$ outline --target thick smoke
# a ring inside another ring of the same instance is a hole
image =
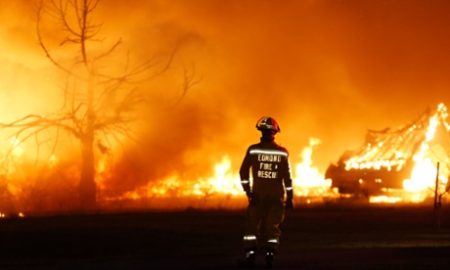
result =
[[[166,73],[151,82],[145,82],[138,86],[146,90],[148,102],[139,112],[139,120],[134,127],[137,137],[136,142],[126,142],[113,167],[114,176],[106,181],[109,194],[120,194],[152,181],[175,174],[188,178],[209,172],[211,164],[226,154],[231,156],[236,170],[247,145],[258,140],[259,135],[254,128],[255,121],[262,115],[272,115],[280,121],[282,132],[277,140],[291,151],[292,161],[298,161],[298,155],[310,136],[319,137],[323,142],[314,157],[322,169],[337,159],[344,150],[355,148],[362,144],[366,128],[377,129],[404,124],[413,119],[428,107],[433,107],[439,102],[450,104],[449,89],[450,56],[447,52],[450,44],[450,4],[446,1],[346,1],[239,1],[204,0],[182,1],[138,1],[112,0],[101,1],[96,18],[104,23],[101,34],[106,45],[120,37],[123,41],[125,53],[128,49],[133,59],[145,59],[156,55],[162,59],[178,48],[172,65]],[[53,97],[61,83],[36,42],[33,21],[33,7],[28,0],[10,2],[2,1],[0,34],[1,81],[2,111],[9,105],[2,117],[10,119],[24,114],[23,102],[30,103],[25,109],[43,110],[47,94]],[[193,75],[196,83],[178,103],[184,68]],[[39,92],[30,86],[40,86]],[[6,104],[3,97],[9,98]]]

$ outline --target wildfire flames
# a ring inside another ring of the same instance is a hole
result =
[[[433,141],[436,137],[437,129],[441,125],[446,133],[450,131],[447,121],[448,114],[445,104],[439,104],[436,110],[429,118],[424,139],[421,143],[419,149],[413,156],[414,165],[409,178],[403,180],[403,189],[383,188],[384,195],[369,197],[369,203],[419,203],[434,195],[434,191],[436,184],[437,169],[434,154],[431,150]],[[146,186],[134,191],[124,194],[120,199],[139,199],[149,197],[189,197],[208,198],[212,200],[226,197],[235,199],[244,197],[240,184],[236,166],[233,168],[231,160],[228,156],[224,156],[221,162],[214,165],[214,172],[212,176],[188,181],[175,175],[166,179],[156,182],[151,182]],[[300,161],[292,166],[295,170],[293,172],[293,182],[296,198],[306,198],[307,203],[333,198],[339,198],[338,189],[332,187],[332,179],[325,179],[324,174],[313,163],[312,155],[314,147],[320,145],[320,140],[316,138],[310,138],[308,146],[304,147],[300,156]],[[405,155],[394,148],[396,159],[388,160],[364,161],[370,160],[370,156],[376,156],[383,146],[382,144],[370,148],[365,156],[357,158],[351,158],[346,162],[347,168],[363,169],[367,168],[374,169],[388,168],[388,170],[401,169],[406,162]],[[444,192],[446,188],[449,174],[447,157],[445,153],[440,156],[442,164],[438,177],[439,192]],[[413,132],[418,126],[412,126],[409,132]],[[376,181],[382,184],[382,178]]]
[[[228,156],[224,156],[220,162],[216,163],[213,167],[213,174],[208,177],[203,177],[189,181],[176,175],[170,177],[156,182],[150,182],[145,186],[133,191],[125,193],[119,199],[133,199],[170,197],[173,198],[185,198],[189,197],[210,199],[214,201],[226,197],[236,199],[241,202],[245,195],[242,189],[239,176],[237,172],[238,168],[232,166],[232,162]],[[318,168],[314,166],[312,159],[313,147],[319,144],[320,140],[316,138],[311,138],[308,146],[303,149],[301,156],[301,161],[293,166],[295,169],[293,180],[293,184],[297,197],[303,197],[308,198],[308,202],[320,200],[324,198],[337,196],[337,191],[331,189],[331,179],[324,179],[323,173],[320,172]],[[106,198],[109,200],[114,200],[118,198]],[[228,205],[234,205],[230,201]]]
[[[175,174],[157,181],[150,181],[146,184],[135,189],[116,196],[103,195],[102,190],[106,188],[105,179],[109,177],[112,161],[105,158],[99,160],[97,164],[97,180],[99,188],[98,201],[104,204],[123,201],[137,201],[150,200],[148,207],[184,207],[188,206],[199,207],[224,207],[229,208],[242,207],[246,201],[240,182],[238,171],[239,162],[233,162],[228,155],[224,155],[222,159],[211,167],[211,175],[194,179],[186,179],[179,175]],[[436,183],[437,167],[431,155],[432,142],[435,138],[438,126],[442,125],[447,133],[450,129],[446,121],[448,114],[445,106],[441,103],[435,112],[428,120],[425,138],[422,142],[419,149],[413,156],[414,165],[409,178],[403,181],[403,190],[383,188],[384,195],[369,197],[369,203],[403,203],[408,202],[418,203],[433,195]],[[310,138],[309,143],[302,151],[297,162],[292,162],[293,183],[296,197],[305,199],[306,203],[319,202],[329,199],[335,199],[340,197],[337,189],[332,187],[332,179],[324,179],[324,173],[315,166],[312,156],[314,148],[320,144],[320,140],[316,138]],[[21,179],[20,168],[24,163],[23,158],[27,152],[22,143],[15,137],[10,140],[8,149],[9,153],[3,152],[3,168],[2,174],[5,179],[17,177],[16,181],[3,181],[3,191],[7,191],[12,197],[17,199],[21,198],[26,191],[27,186],[25,180]],[[347,160],[347,170],[369,168],[374,169],[389,168],[389,170],[401,168],[406,162],[402,153],[396,152],[397,160],[364,161],[369,160],[369,155],[376,155],[383,145],[381,144],[370,148],[364,156]],[[447,185],[449,172],[447,166],[442,166],[439,173],[439,188],[442,192]],[[53,170],[58,168],[59,158],[52,154],[47,162],[47,170]],[[157,204],[162,199],[169,199],[174,201],[173,205]],[[6,213],[0,212],[0,218],[6,217]],[[364,184],[362,179],[359,184]],[[18,216],[23,217],[22,212]],[[294,155],[291,159],[296,159]],[[380,184],[383,179],[379,179]]]
[[[79,202],[86,201],[86,210],[93,205],[102,208],[128,207],[171,208],[202,207],[239,208],[247,203],[237,174],[246,148],[258,135],[252,127],[256,118],[268,114],[279,120],[283,131],[276,140],[290,151],[290,163],[296,201],[303,203],[321,203],[350,197],[359,199],[360,194],[346,194],[337,186],[338,178],[329,176],[324,166],[345,150],[354,149],[363,129],[403,121],[412,108],[421,108],[439,101],[448,102],[449,55],[441,52],[447,50],[449,18],[445,12],[449,4],[443,2],[429,7],[418,3],[393,2],[388,4],[371,1],[269,1],[262,4],[257,1],[99,1],[38,1],[4,1],[0,14],[0,122],[0,218],[16,213],[77,209]],[[362,194],[371,203],[421,203],[438,194],[445,193],[449,186],[449,125],[446,105],[440,104],[409,125],[398,129],[369,132],[365,142],[358,151],[347,151],[338,162],[339,175],[357,175],[351,187],[362,190],[370,184],[382,190],[377,194]],[[401,174],[400,185],[390,187],[388,178],[364,178],[366,172]],[[422,20],[417,20],[417,10],[424,11]]]
[[[240,182],[238,171],[239,162],[233,164],[229,156],[225,155],[221,160],[212,166],[211,175],[194,179],[184,179],[176,174],[157,181],[150,181],[146,184],[134,190],[126,192],[118,196],[103,196],[102,190],[106,188],[104,180],[110,176],[110,161],[106,159],[99,160],[97,165],[98,201],[104,204],[123,201],[139,201],[150,200],[156,204],[149,204],[148,207],[156,207],[173,208],[190,206],[195,207],[220,207],[233,208],[245,206],[246,200]],[[296,196],[306,198],[307,203],[324,201],[322,199],[338,197],[337,190],[331,188],[331,179],[324,179],[323,175],[318,168],[314,166],[312,158],[313,150],[321,141],[316,138],[311,138],[308,146],[304,147],[298,163],[291,164],[293,170],[293,184],[296,191]],[[26,182],[22,179],[13,179],[19,176],[20,165],[24,164],[21,160],[27,151],[19,140],[14,139],[10,141],[11,155],[4,155],[9,157],[9,167],[2,173],[14,181],[8,181],[3,189],[8,191],[13,197],[19,199],[23,197],[27,187]],[[47,162],[47,170],[54,170],[58,168],[58,159],[55,155],[51,155]],[[162,199],[172,200],[173,204],[157,204]],[[3,212],[1,218],[6,216]]]
[[[238,171],[239,162],[233,162],[228,155],[224,155],[221,160],[212,166],[210,176],[188,179],[176,174],[157,181],[150,181],[146,184],[135,189],[116,196],[103,195],[102,190],[106,188],[105,179],[109,177],[112,161],[105,158],[99,160],[97,166],[97,179],[99,187],[98,202],[106,203],[124,201],[137,201],[150,200],[149,206],[158,208],[158,200],[169,199],[175,201],[172,205],[159,205],[159,207],[184,207],[188,205],[196,207],[224,207],[229,208],[242,207],[246,201],[240,182]],[[433,195],[436,182],[437,168],[431,153],[432,143],[436,136],[437,130],[440,125],[448,132],[449,126],[446,121],[448,114],[445,106],[441,103],[435,112],[430,116],[426,129],[425,138],[421,143],[418,151],[413,156],[414,165],[409,178],[403,180],[403,190],[383,188],[384,195],[369,197],[369,203],[403,203],[408,202],[418,203]],[[340,197],[337,189],[332,187],[332,179],[324,179],[324,173],[317,168],[313,161],[313,150],[320,144],[320,140],[316,138],[310,138],[308,145],[304,147],[297,162],[291,162],[295,194],[296,198],[304,198],[307,203],[320,202],[329,199],[335,199]],[[406,163],[405,156],[396,151],[397,160],[384,160],[372,161],[368,155],[376,155],[384,145],[380,144],[370,148],[363,157],[353,157],[347,160],[347,170],[368,168],[375,169],[388,168],[389,170],[401,168]],[[3,176],[16,176],[22,162],[22,157],[26,154],[26,150],[21,142],[13,137],[9,143],[11,153],[2,155],[9,158],[2,163],[9,165],[3,168]],[[14,197],[20,198],[26,187],[23,181],[7,181],[5,189]],[[447,166],[442,166],[439,175],[440,192],[444,190],[447,185],[449,172]],[[48,170],[52,170],[58,167],[59,158],[52,154],[47,163]],[[0,218],[4,218],[6,214],[2,212]],[[410,132],[417,127],[413,126]],[[295,155],[290,158],[295,160]],[[365,181],[360,180],[360,185]],[[18,216],[23,217],[22,212]],[[380,178],[377,182],[382,183]]]

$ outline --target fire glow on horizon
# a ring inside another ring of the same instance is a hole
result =
[[[184,179],[180,176],[176,174],[157,181],[150,181],[145,185],[134,190],[126,192],[118,196],[104,196],[102,190],[107,187],[103,181],[109,176],[111,167],[110,161],[104,159],[100,159],[97,164],[97,180],[99,191],[98,202],[105,203],[117,201],[154,199],[155,200],[167,198],[180,199],[191,200],[191,203],[199,198],[204,204],[195,204],[199,207],[210,207],[215,205],[226,197],[227,201],[223,203],[224,207],[242,207],[245,196],[242,190],[239,177],[236,166],[232,166],[232,162],[229,156],[225,155],[222,160],[214,164],[211,176],[201,177],[192,180]],[[313,163],[312,156],[313,150],[321,141],[316,138],[311,138],[308,146],[304,147],[298,163],[292,163],[293,173],[293,182],[296,197],[301,197],[308,198],[308,203],[314,201],[321,201],[325,198],[338,197],[337,190],[331,189],[331,179],[324,179],[323,174]],[[13,177],[20,164],[20,158],[25,154],[26,150],[19,141],[13,140],[11,143],[13,155],[11,156],[14,160],[10,163],[9,172]],[[26,183],[22,181],[8,181],[7,188],[14,197],[21,198],[26,187]],[[48,161],[48,171],[58,167],[58,157],[52,155]]]
[[[149,199],[155,200],[167,198],[183,199],[187,200],[187,204],[192,203],[197,207],[210,207],[218,204],[224,207],[242,207],[245,197],[240,185],[240,181],[236,166],[228,155],[224,155],[221,160],[213,165],[211,175],[190,180],[176,174],[157,181],[150,181],[145,185],[117,196],[104,196],[102,190],[106,188],[104,180],[111,172],[111,160],[99,159],[97,166],[97,179],[99,190],[98,201],[104,203],[129,200],[134,201]],[[429,119],[425,138],[420,146],[419,150],[413,157],[414,165],[410,178],[403,180],[403,190],[384,189],[385,194],[380,196],[373,196],[368,200],[372,203],[418,203],[433,195],[433,189],[437,172],[435,165],[429,156],[430,142],[434,139],[438,125],[442,124],[448,133],[449,127],[446,121],[448,115],[445,105],[439,104],[437,110]],[[313,150],[320,144],[320,140],[316,138],[310,138],[308,145],[303,148],[299,161],[291,164],[292,168],[294,190],[296,198],[305,198],[307,202],[323,202],[323,200],[340,198],[337,189],[332,188],[332,179],[324,179],[324,173],[313,163]],[[20,168],[21,158],[26,155],[26,150],[21,142],[13,137],[10,142],[10,153],[8,162],[9,166],[3,168],[3,175],[9,175],[14,176]],[[8,181],[7,190],[15,197],[20,198],[27,186],[23,182]],[[378,169],[384,166],[389,167],[395,162],[381,160],[375,165],[371,163],[367,165],[361,164],[355,165],[355,158],[350,158],[348,162],[359,168],[367,168]],[[441,189],[446,187],[448,176],[448,170],[443,170],[439,176]],[[51,155],[48,161],[48,171],[57,167],[59,160],[57,156]],[[193,203],[198,200],[204,203]],[[161,204],[159,207],[168,207]]]
[[[130,199],[136,200],[146,198],[162,198],[166,197],[181,198],[185,197],[202,198],[208,198],[212,199],[214,205],[214,198],[220,200],[224,197],[233,198],[241,202],[245,196],[241,186],[237,168],[232,166],[232,162],[229,157],[225,155],[222,160],[214,165],[214,173],[208,177],[203,177],[190,181],[183,179],[176,175],[167,178],[156,182],[152,181],[145,186],[134,191],[128,192],[117,198],[108,198],[105,200]],[[309,145],[303,149],[300,162],[291,165],[295,170],[293,173],[293,185],[296,192],[295,196],[300,197],[309,198],[308,202],[315,201],[321,201],[325,198],[338,197],[337,190],[331,189],[331,179],[324,179],[323,175],[313,163],[312,158],[313,148],[319,144],[320,140],[316,138],[310,138]]]
[[[413,109],[446,100],[448,93],[449,54],[445,54],[450,36],[447,26],[450,18],[445,12],[450,5],[444,1],[431,6],[420,1],[404,2],[350,1],[267,1],[262,5],[256,0],[242,1],[135,1],[102,1],[94,18],[103,25],[99,40],[91,43],[94,52],[119,40],[125,45],[120,50],[133,61],[166,55],[169,48],[181,44],[169,74],[151,83],[138,86],[145,89],[157,89],[145,97],[152,101],[147,107],[136,111],[136,118],[146,119],[137,125],[138,146],[125,139],[122,145],[106,145],[107,138],[97,138],[95,163],[98,201],[103,204],[124,200],[152,202],[161,198],[197,198],[196,206],[203,207],[224,201],[246,202],[236,173],[240,162],[239,149],[253,138],[255,131],[249,128],[257,116],[268,113],[279,119],[283,127],[282,142],[292,151],[290,156],[296,196],[312,202],[340,196],[332,187],[332,179],[324,179],[324,167],[340,153],[355,146],[365,128],[399,122]],[[2,130],[0,136],[0,197],[2,205],[16,205],[16,210],[45,209],[57,206],[71,207],[69,202],[74,201],[81,169],[78,145],[52,131],[27,141],[22,137],[11,136]],[[35,13],[29,0],[6,1],[1,11],[0,44],[0,122],[10,122],[28,114],[49,115],[58,110],[65,81],[37,46]],[[370,198],[371,202],[392,203],[423,201],[430,194],[436,173],[436,162],[427,155],[436,130],[432,127],[447,118],[445,106],[440,105],[439,113],[429,119],[427,138],[413,158],[415,165],[411,175],[404,181],[402,190],[384,189],[386,195]],[[201,81],[199,87],[188,93],[177,107],[165,106],[178,98],[178,92],[165,91],[181,83],[179,70],[192,65]],[[347,162],[348,168],[400,170],[406,164],[407,154],[397,150],[395,159],[364,161],[364,156]],[[56,43],[60,34],[57,25],[42,23],[51,44]],[[371,159],[384,145],[371,145],[366,158]],[[64,50],[56,46],[57,60],[70,61]],[[446,166],[441,166],[440,181],[444,186],[447,180]],[[127,60],[115,59],[103,64],[115,70],[116,64]],[[59,151],[53,151],[53,138],[59,137]],[[423,11],[421,19],[417,20],[417,10]],[[44,202],[55,197],[55,203]],[[32,144],[39,140],[40,148]],[[305,143],[312,134],[316,137]],[[264,94],[255,95],[255,90]]]
[[[187,183],[178,176],[173,176],[156,183],[150,183],[141,189],[125,194],[121,198],[129,198],[136,199],[148,197],[163,197],[168,195],[176,197],[201,197],[228,196],[234,198],[242,198],[244,195],[241,188],[238,175],[231,165],[231,159],[225,155],[222,160],[214,165],[214,174],[209,177],[197,179]],[[434,139],[438,125],[442,124],[446,131],[450,131],[447,122],[447,107],[443,104],[439,104],[435,112],[429,119],[425,138],[421,144],[419,150],[413,157],[414,165],[409,178],[403,180],[403,189],[397,190],[383,187],[384,195],[369,197],[369,203],[419,203],[433,195],[436,175],[436,166],[430,158],[430,142]],[[299,162],[293,164],[293,183],[296,197],[307,198],[307,202],[338,198],[338,190],[332,187],[332,179],[325,179],[324,174],[314,165],[312,157],[314,148],[320,144],[320,139],[310,138],[309,143],[302,151]],[[352,157],[346,162],[359,169],[379,169],[386,167],[390,169],[396,166],[402,167],[405,161],[402,155],[396,154],[397,160],[381,160],[376,162],[358,163]],[[441,190],[446,188],[448,176],[448,170],[444,169],[439,176]],[[375,147],[369,150],[371,154],[379,148]]]

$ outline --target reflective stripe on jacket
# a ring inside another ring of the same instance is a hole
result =
[[[241,184],[246,192],[252,191],[257,196],[283,197],[286,189],[288,196],[292,196],[292,182],[288,158],[289,155],[287,150],[277,144],[273,141],[268,142],[262,141],[260,143],[252,145],[248,148],[240,169]],[[250,188],[250,167],[252,172],[253,186]]]

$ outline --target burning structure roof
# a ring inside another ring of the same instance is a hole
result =
[[[450,127],[447,121],[448,114],[446,105],[440,103],[435,110],[428,109],[414,121],[402,127],[395,129],[388,128],[380,131],[368,130],[364,144],[357,151],[345,153],[336,165],[330,165],[326,173],[326,177],[333,179],[333,186],[338,187],[341,193],[356,193],[361,192],[366,195],[377,193],[387,188],[401,188],[413,192],[425,191],[435,185],[438,162],[441,166],[438,176],[445,188],[449,173],[449,156],[450,142],[449,135]]]

